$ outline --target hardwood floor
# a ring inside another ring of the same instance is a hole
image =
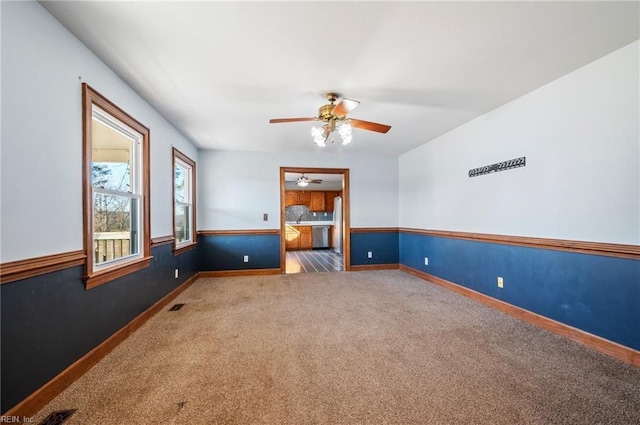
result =
[[[330,250],[321,250],[286,251],[286,274],[301,273],[332,272],[341,271],[344,269],[342,256]]]

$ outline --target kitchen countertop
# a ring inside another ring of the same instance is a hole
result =
[[[287,225],[296,226],[323,226],[334,225],[334,221],[302,221],[298,222],[292,221],[287,221],[286,223]]]

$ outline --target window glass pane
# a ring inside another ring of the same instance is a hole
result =
[[[139,253],[138,205],[139,200],[135,198],[97,193],[94,194],[93,235],[94,261],[96,265]]]
[[[176,202],[189,202],[188,193],[188,189],[189,170],[184,167],[180,165],[175,165],[175,198]]]
[[[175,204],[175,231],[176,243],[179,244],[191,240],[190,205],[185,205]]]
[[[132,191],[133,186],[131,169],[134,140],[111,126],[93,116],[92,127],[92,186],[97,187],[120,191],[128,192]]]
[[[92,167],[92,185],[96,187],[126,192],[131,192],[131,180],[130,165],[126,163],[93,162]]]

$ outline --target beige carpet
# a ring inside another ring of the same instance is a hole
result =
[[[400,271],[381,271],[200,279],[174,301],[187,304],[178,312],[162,311],[44,409],[36,416],[36,424],[54,410],[79,409],[65,424],[511,424],[640,424],[640,370],[554,335]]]

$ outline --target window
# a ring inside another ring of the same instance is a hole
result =
[[[179,253],[185,251],[194,247],[196,243],[195,215],[195,174],[196,166],[195,162],[175,148],[173,150],[173,157],[174,183],[173,187],[174,203],[174,252]]]
[[[90,87],[83,84],[84,200],[84,241],[87,258],[84,277],[87,289],[94,287],[148,266],[150,261],[149,174],[149,130]]]

